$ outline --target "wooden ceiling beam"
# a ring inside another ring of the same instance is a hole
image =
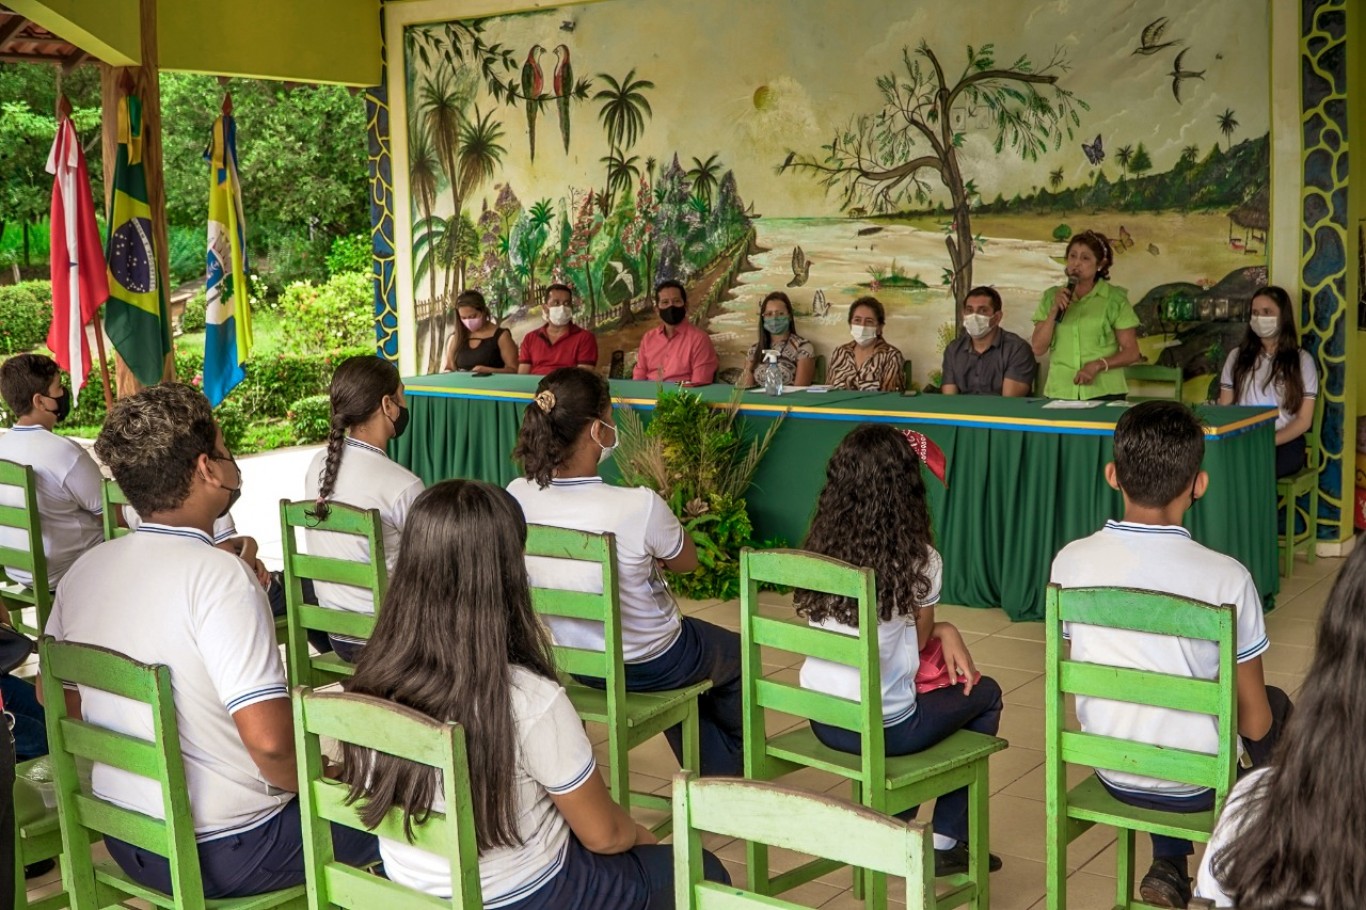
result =
[[[12,53],[0,51],[0,62],[9,63],[46,63],[61,64],[64,62],[64,58],[52,55],[41,55]]]
[[[62,74],[69,74],[78,66],[87,60],[89,56],[87,52],[79,48],[74,48],[73,51],[64,58],[61,65]]]
[[[25,27],[28,21],[24,16],[10,12],[9,18],[0,25],[0,50]]]

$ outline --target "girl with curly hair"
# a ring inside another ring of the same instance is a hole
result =
[[[1002,710],[1002,693],[996,681],[978,674],[959,631],[951,623],[935,621],[934,611],[941,589],[942,561],[934,545],[918,446],[926,451],[929,467],[942,473],[942,454],[926,438],[881,425],[862,425],[849,434],[832,455],[804,550],[875,570],[885,746],[888,755],[905,755],[923,751],[962,729],[995,735]],[[955,874],[967,870],[967,789],[963,788],[936,799],[933,818],[936,875]],[[856,636],[859,623],[856,600],[799,590],[794,594],[794,608],[814,626]],[[809,657],[799,673],[803,687],[858,701],[861,682],[857,668]],[[861,753],[861,736],[855,732],[813,721],[812,730],[827,747],[852,754]],[[940,688],[922,677],[922,691],[916,692],[922,652],[928,657],[940,650],[947,678]],[[1000,869],[1000,859],[990,857],[990,870]],[[915,817],[915,807],[898,816],[908,820]]]

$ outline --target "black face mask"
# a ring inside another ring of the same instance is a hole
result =
[[[230,456],[226,457],[211,455],[210,458],[219,461],[226,461],[232,464],[238,475],[239,479],[238,486],[234,488],[223,487],[229,494],[228,501],[217,517],[221,518],[227,515],[235,504],[239,501],[242,493],[242,475],[240,469],[234,458]]]
[[[70,393],[63,388],[63,393],[60,397],[44,396],[56,402],[56,408],[49,411],[55,415],[57,423],[62,423],[70,413],[71,401]]]
[[[399,405],[399,415],[397,419],[391,419],[394,437],[396,439],[402,436],[408,427],[409,421],[409,409],[405,406]]]
[[[671,326],[675,326],[681,323],[684,319],[686,315],[685,307],[681,306],[671,306],[659,308],[660,319],[666,324]]]

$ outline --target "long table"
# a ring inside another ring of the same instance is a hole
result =
[[[797,546],[804,539],[829,457],[846,434],[861,422],[884,422],[923,431],[944,450],[948,463],[948,488],[928,480],[936,544],[944,558],[943,603],[1001,607],[1015,620],[1040,620],[1051,559],[1065,543],[1096,531],[1106,519],[1122,516],[1122,499],[1104,482],[1103,467],[1112,457],[1112,433],[1124,409],[1108,405],[1086,410],[1049,410],[1043,400],[856,392],[796,392],[775,398],[752,390],[744,393],[740,408],[748,434],[762,434],[780,413],[786,416],[747,496],[757,539]],[[405,379],[412,421],[406,434],[392,445],[393,456],[429,483],[452,477],[476,478],[504,485],[519,475],[511,456],[524,409],[533,396],[538,377],[447,373]],[[1204,467],[1212,477],[1208,492],[1187,515],[1186,524],[1197,541],[1240,560],[1250,570],[1267,607],[1278,591],[1274,461],[1274,409],[1202,406],[1207,443]],[[647,422],[660,388],[656,383],[615,380],[611,388],[618,405],[636,408]],[[730,400],[731,387],[711,386],[693,390],[717,407]]]

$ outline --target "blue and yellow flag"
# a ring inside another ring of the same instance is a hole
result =
[[[143,161],[143,128],[140,99],[129,95],[120,100],[118,107],[118,147],[113,181],[114,191],[105,252],[110,296],[105,307],[106,330],[114,346],[138,381],[149,386],[161,382],[171,345],[170,319],[165,292],[161,282]]]
[[[204,360],[203,389],[213,406],[217,406],[245,376],[244,366],[251,352],[252,338],[249,290],[246,280],[245,229],[237,162],[234,118],[225,113],[215,121],[211,143],[204,155],[211,165],[207,240],[206,329]]]

